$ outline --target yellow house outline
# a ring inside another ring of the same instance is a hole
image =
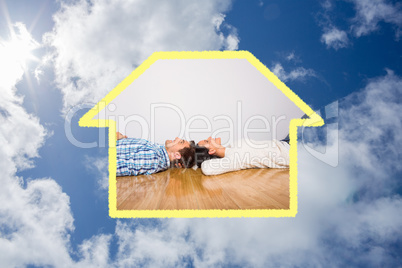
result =
[[[108,127],[109,147],[109,216],[115,218],[163,218],[178,217],[182,218],[231,217],[296,217],[298,207],[297,196],[297,127],[302,126],[314,127],[324,125],[324,120],[281,81],[264,65],[248,51],[213,51],[191,52],[155,52],[83,116],[79,120],[80,127]],[[292,119],[289,126],[290,148],[290,170],[289,168],[290,180],[289,190],[290,198],[289,209],[284,209],[220,210],[216,209],[206,210],[192,210],[188,209],[182,210],[117,210],[116,181],[116,120],[92,119],[136,79],[142,74],[154,63],[158,60],[166,60],[168,59],[246,59],[280,90],[299,108],[310,118],[304,119]]]

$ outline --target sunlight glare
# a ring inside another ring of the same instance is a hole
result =
[[[0,41],[1,58],[4,63],[11,64],[16,63],[26,70],[26,64],[28,60],[38,60],[31,52],[39,47],[39,43],[35,41],[27,30],[24,24],[20,23],[15,23],[13,28],[17,31],[11,32],[11,37],[9,41]]]
[[[10,36],[9,40],[5,40],[0,37],[0,67],[1,85],[8,87],[15,84],[22,76],[25,72],[27,75],[27,61],[40,61],[32,53],[32,51],[40,47],[40,44],[34,40],[28,31],[23,23],[16,23],[10,26]]]

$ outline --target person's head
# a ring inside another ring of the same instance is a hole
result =
[[[208,149],[208,154],[211,155],[216,155],[217,150],[222,149],[223,147],[221,144],[221,138],[215,138],[209,137],[205,140],[203,140],[199,141],[197,145],[201,147],[204,147]]]
[[[188,168],[193,166],[195,161],[194,157],[195,151],[195,146],[194,141],[190,142],[176,137],[175,140],[166,140],[165,143],[165,147],[168,154],[172,166],[180,167],[179,166]]]
[[[202,162],[206,161],[207,160],[222,157],[220,154],[217,154],[217,151],[223,148],[224,148],[221,144],[221,138],[214,138],[210,137],[205,140],[203,140],[199,141],[195,149],[195,161],[198,167],[201,167]]]
[[[217,156],[209,154],[209,149],[205,147],[197,145],[195,147],[195,163],[200,169],[202,162],[203,162],[210,159],[218,158]]]

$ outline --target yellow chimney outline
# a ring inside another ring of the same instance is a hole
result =
[[[109,147],[109,215],[113,218],[200,218],[245,217],[296,217],[298,205],[297,198],[297,127],[302,126],[315,127],[324,125],[324,120],[281,81],[263,64],[253,55],[247,51],[184,51],[182,52],[155,52],[83,116],[79,119],[79,126],[84,127],[108,127]],[[293,102],[301,110],[310,117],[306,119],[292,119],[289,126],[290,148],[290,168],[289,170],[290,178],[289,192],[290,196],[289,209],[255,209],[247,210],[243,209],[233,210],[221,210],[215,209],[207,210],[195,209],[173,210],[117,210],[116,179],[116,121],[110,120],[92,119],[136,79],[141,75],[154,63],[158,60],[166,60],[168,59],[246,59]]]

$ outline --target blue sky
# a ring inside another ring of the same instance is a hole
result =
[[[394,267],[402,264],[400,255],[402,240],[401,158],[402,70],[401,62],[402,8],[398,1],[372,0],[328,1],[130,1],[1,1],[0,32],[0,145],[1,188],[0,193],[0,263],[6,267],[43,266],[69,267],[150,266],[193,266],[308,267],[315,266]],[[312,108],[334,114],[337,120],[323,128],[300,130],[298,188],[299,210],[296,218],[264,219],[113,219],[108,216],[107,173],[107,151],[104,130],[79,128],[77,122],[81,116],[154,51],[201,50],[227,50],[248,50],[269,68]],[[83,142],[97,142],[92,148],[78,148],[68,138],[69,125],[76,140]],[[13,35],[21,42],[10,46]],[[318,142],[321,135],[326,135],[327,143]],[[71,124],[64,125],[71,114]]]

